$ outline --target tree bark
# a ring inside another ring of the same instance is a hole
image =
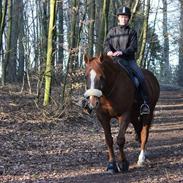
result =
[[[2,80],[3,86],[7,80],[6,76],[7,74],[7,66],[9,62],[10,57],[11,45],[11,40],[12,24],[12,0],[8,0],[8,26],[7,39],[7,43],[5,57],[5,61],[3,65],[2,76]]]
[[[164,62],[162,70],[163,72],[162,71],[163,76],[161,76],[167,79],[168,82],[169,78],[168,78],[170,73],[169,62],[169,40],[168,27],[167,23],[168,25],[167,14],[167,0],[162,0],[163,6],[163,35],[164,39],[163,48],[163,62]]]
[[[5,20],[7,9],[8,1],[5,0],[3,6],[2,5],[2,0],[1,3],[1,10],[4,10],[2,11],[1,12],[1,17],[0,22],[1,20],[0,24],[1,22],[0,27],[0,52],[2,48],[2,37],[4,32],[5,24]]]
[[[100,25],[101,25],[100,28],[100,32],[98,42],[96,53],[99,54],[102,52],[104,39],[106,36],[108,29],[108,13],[110,4],[110,0],[103,0],[102,15],[101,14],[102,19]]]
[[[55,14],[56,4],[56,0],[50,0],[50,10],[49,27],[48,35],[47,52],[46,68],[45,73],[45,85],[44,102],[44,106],[48,105],[50,97],[51,86],[52,72],[52,66],[53,50],[53,43],[52,45],[53,39],[53,34],[55,27]]]
[[[10,31],[11,37],[10,35],[11,40],[10,49],[8,50],[9,58],[7,61],[7,80],[11,83],[16,82],[17,80],[17,46],[19,33],[19,29],[18,25],[19,21],[18,20],[20,15],[19,8],[19,4],[15,1],[13,0],[12,7],[12,24],[11,33]]]
[[[145,68],[146,63],[145,63],[143,59],[144,59],[144,55],[145,51],[147,38],[148,26],[149,11],[150,9],[150,0],[147,0],[145,8],[145,16],[143,24],[142,33],[142,41],[140,46],[139,44],[140,51],[139,56],[137,62],[140,66]]]
[[[88,12],[89,20],[88,36],[89,53],[89,55],[92,57],[94,53],[94,47],[93,49],[94,45],[94,33],[95,17],[95,1],[93,0],[89,0]]]
[[[179,27],[180,25],[180,30],[179,45],[179,60],[178,75],[178,79],[177,81],[180,86],[183,86],[183,0],[180,0],[180,6],[181,4],[180,13],[180,22]]]
[[[57,63],[61,65],[60,69],[62,72],[63,66],[63,61],[64,55],[63,51],[64,37],[63,21],[63,0],[62,0],[57,3],[58,5],[57,4],[58,10],[58,61]]]
[[[18,81],[23,81],[24,73],[24,53],[25,55],[24,48],[24,15],[23,17],[24,6],[23,1],[17,1],[17,2],[19,9],[19,13],[20,15],[18,20],[19,30],[20,30],[19,33],[19,56],[18,63],[19,61],[18,68]]]

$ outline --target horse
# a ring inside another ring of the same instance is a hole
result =
[[[85,54],[84,56],[85,66],[86,90],[84,94],[88,101],[89,108],[96,111],[96,115],[102,126],[104,130],[105,140],[107,145],[108,151],[108,160],[107,171],[112,172],[110,173],[124,172],[128,171],[129,167],[129,163],[126,157],[124,152],[125,138],[125,133],[129,124],[132,123],[140,143],[140,152],[137,163],[139,165],[144,165],[146,158],[146,151],[145,147],[148,139],[149,131],[153,117],[153,113],[154,109],[159,97],[160,89],[159,84],[156,78],[153,73],[143,68],[143,73],[145,77],[145,81],[148,89],[149,96],[149,100],[150,114],[144,115],[140,115],[140,106],[137,100],[137,89],[132,80],[129,76],[128,72],[110,57],[106,55],[97,56],[90,58]],[[113,139],[111,131],[111,126],[110,122],[112,118],[116,118],[119,123],[119,131],[117,137],[117,144],[119,147],[119,158],[120,159],[116,160],[115,153],[113,147]]]

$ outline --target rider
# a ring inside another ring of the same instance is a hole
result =
[[[131,16],[131,12],[129,8],[127,7],[121,7],[117,10],[118,26],[112,28],[108,33],[104,43],[104,52],[109,56],[113,57],[114,60],[118,60],[120,64],[120,62],[124,62],[125,65],[130,68],[138,79],[139,82],[142,90],[144,103],[141,105],[140,109],[140,113],[141,115],[150,113],[147,88],[145,83],[144,76],[141,70],[138,66],[135,60],[135,53],[137,50],[137,35],[136,31],[130,28],[128,24]]]

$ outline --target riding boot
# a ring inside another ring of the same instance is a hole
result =
[[[140,115],[145,115],[150,114],[150,110],[149,103],[148,93],[146,87],[145,82],[144,82],[141,87],[142,88],[141,92],[142,90],[141,94],[143,99],[143,103],[140,108]]]

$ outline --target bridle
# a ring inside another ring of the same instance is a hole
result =
[[[86,97],[86,98],[91,96],[95,96],[99,98],[103,95],[102,91],[98,89],[90,89],[86,90],[86,92],[84,93],[84,97]]]
[[[89,96],[94,96],[100,98],[102,95],[103,97],[103,92],[101,90],[97,89],[89,89],[85,91],[84,96],[86,98],[91,97]],[[112,93],[114,89],[120,75],[118,71],[117,76],[117,77],[112,87],[112,88],[107,95],[104,96],[110,97],[110,96]]]

